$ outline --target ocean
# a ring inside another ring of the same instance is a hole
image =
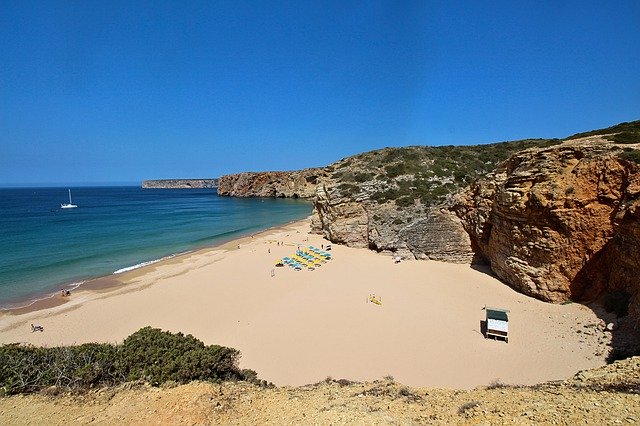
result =
[[[166,257],[204,247],[217,245],[229,240],[307,217],[313,212],[309,201],[290,199],[244,198],[218,197],[215,189],[143,189],[139,187],[71,187],[73,203],[79,207],[71,209],[61,209],[59,204],[68,202],[67,188],[0,188],[0,310],[24,305],[59,291],[61,287],[72,288],[89,279],[130,270]]]

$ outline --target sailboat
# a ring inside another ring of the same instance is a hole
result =
[[[61,206],[62,209],[75,208],[77,207],[77,205],[72,204],[71,193],[69,188],[69,203],[62,203]]]

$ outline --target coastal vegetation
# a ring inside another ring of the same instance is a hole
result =
[[[145,327],[126,338],[122,344],[88,343],[80,345],[48,348],[13,344],[0,346],[0,388],[4,394],[30,393],[52,387],[57,390],[70,391],[79,391],[98,386],[109,386],[132,381],[142,381],[155,386],[170,382],[183,384],[196,380],[220,382],[225,381],[250,381],[260,384],[254,371],[237,367],[241,352],[235,349],[216,345],[207,345],[190,335],[172,333],[149,327]]]
[[[343,159],[326,168],[332,180],[339,183],[336,187],[342,196],[360,201],[370,200],[379,204],[394,202],[398,208],[405,208],[417,203],[426,207],[444,204],[450,195],[465,187],[474,180],[494,170],[496,166],[518,152],[531,148],[544,148],[560,144],[564,141],[593,136],[601,136],[610,141],[620,144],[631,144],[640,143],[640,120],[631,122],[625,122],[606,128],[576,134],[564,139],[531,139],[470,146],[415,146],[400,148],[386,148],[357,155]],[[629,148],[619,153],[620,158],[635,162],[640,162],[640,151]]]
[[[640,150],[636,149],[628,148],[624,148],[622,152],[619,155],[620,158],[640,164]]]
[[[640,142],[640,120],[629,122],[624,122],[603,129],[599,129],[575,134],[566,139],[569,140],[592,136],[607,135],[606,139],[619,143],[636,143]]]
[[[407,207],[417,202],[426,207],[443,203],[449,195],[466,186],[474,180],[493,170],[498,164],[507,159],[513,154],[528,148],[552,146],[563,142],[559,139],[528,139],[517,141],[469,146],[415,146],[403,148],[389,148],[365,153],[344,159],[327,168],[332,179],[341,183],[337,188],[343,196],[363,200],[370,200],[379,204],[392,201],[400,208]]]

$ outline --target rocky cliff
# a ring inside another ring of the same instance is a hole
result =
[[[389,203],[380,204],[366,200],[355,200],[341,194],[337,186],[324,183],[319,186],[313,202],[315,208],[312,220],[312,230],[322,234],[331,241],[354,247],[362,247],[406,258],[429,259],[463,263],[472,261],[473,254],[469,237],[457,216],[446,209],[438,207],[426,207],[414,204],[399,210],[395,204]]]
[[[324,169],[311,168],[299,171],[283,172],[248,172],[223,176],[219,179],[218,194],[222,196],[249,197],[306,198],[310,198],[314,196],[319,178],[324,177]]]
[[[163,179],[161,180],[146,180],[142,182],[142,188],[174,189],[207,188],[216,188],[218,185],[218,179]]]
[[[636,300],[632,305],[639,306],[640,286],[640,165],[618,157],[620,149],[602,138],[591,137],[544,149],[532,149],[517,153],[491,173],[473,183],[469,190],[459,195],[451,209],[457,213],[470,237],[475,252],[488,261],[496,274],[518,291],[551,302],[561,302],[571,298],[575,300],[593,300],[605,293],[622,290]]]
[[[470,181],[487,173],[512,153],[534,146],[551,146],[561,141],[540,139],[481,146],[455,147],[423,147],[389,148],[362,154],[342,160],[326,168],[326,176],[320,180],[314,202],[315,211],[312,223],[312,228],[332,241],[352,246],[363,247],[407,258],[426,259],[465,263],[471,262],[475,255],[472,249],[471,241],[460,218],[449,209],[453,194],[467,186]]]

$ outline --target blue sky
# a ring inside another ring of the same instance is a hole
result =
[[[393,1],[253,2],[231,1],[1,1],[0,5],[0,185],[136,182],[154,178],[209,177],[243,171],[286,170],[325,165],[353,154],[387,146],[475,144],[534,137],[559,137],[640,118],[640,2],[634,1]]]

